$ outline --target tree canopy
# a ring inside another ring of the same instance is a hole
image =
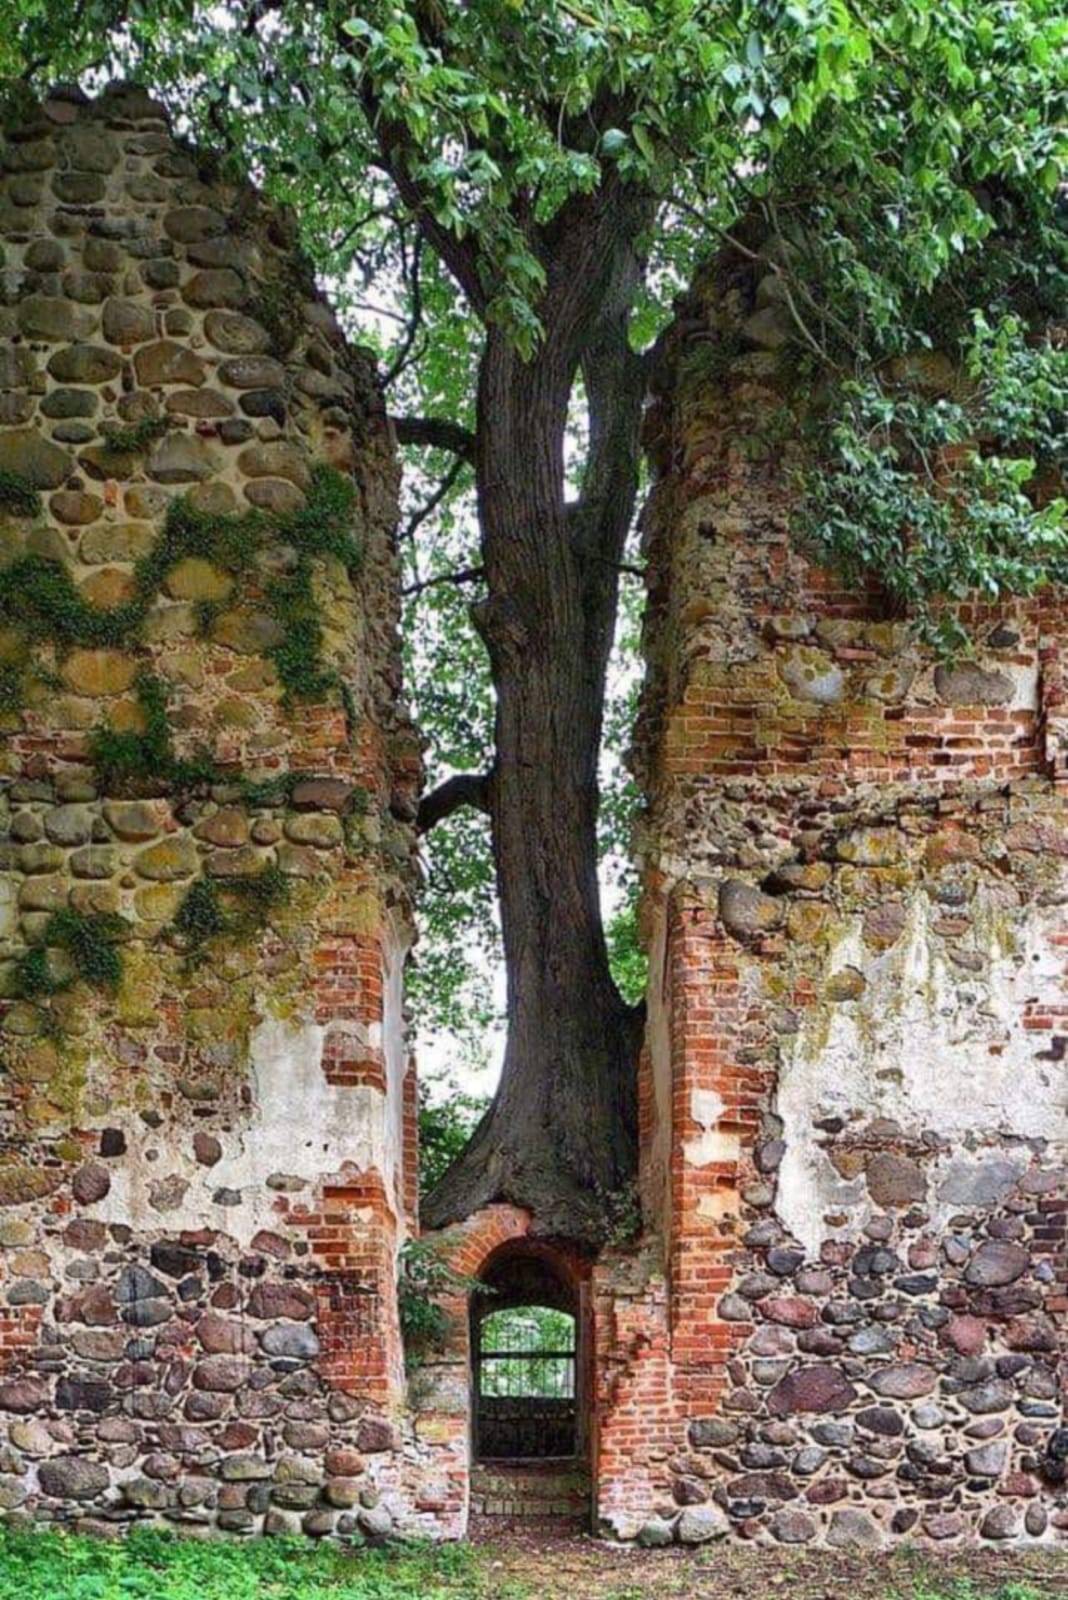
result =
[[[580,763],[546,740],[537,754],[562,794],[594,789],[618,582],[636,584],[627,548],[640,466],[637,436],[648,352],[698,263],[722,247],[759,255],[780,281],[800,388],[818,396],[818,421],[802,532],[859,583],[871,577],[944,649],[967,648],[943,602],[968,592],[1025,593],[1068,576],[1068,534],[1054,472],[1064,450],[1068,359],[1057,327],[1068,283],[1063,197],[1068,20],[1053,0],[495,0],[78,0],[3,0],[0,68],[15,86],[125,72],[160,90],[199,141],[296,209],[305,245],[353,329],[377,349],[408,465],[401,539],[409,598],[405,636],[416,713],[430,739],[433,777],[470,773],[467,784],[430,795],[425,814],[432,868],[417,997],[430,1019],[463,1035],[488,1014],[493,999],[478,974],[496,934],[487,809],[499,890],[523,829],[545,830],[549,800],[508,796],[511,727],[530,726],[532,699],[509,723],[516,607],[546,622],[524,646],[533,664],[576,650],[591,663],[585,684],[542,681],[550,698],[589,697]],[[600,817],[602,849],[622,855],[629,790],[616,762]],[[937,347],[964,376],[951,392],[932,397],[909,363]],[[548,901],[511,903],[504,889],[504,938],[513,980],[527,946],[520,927]],[[574,1154],[580,1188],[624,1181],[627,1161]],[[640,987],[640,961],[624,924],[609,930],[616,979]],[[578,866],[520,863],[515,878],[588,879],[587,847]],[[586,885],[563,920],[593,920],[589,959],[601,963],[604,943]],[[608,705],[607,737],[626,742],[626,672],[618,706]],[[574,810],[573,831],[589,834],[598,819],[597,795]],[[496,1173],[478,1192],[520,1194],[524,1186]],[[935,465],[957,446],[950,483]],[[563,612],[582,613],[585,633],[564,626]]]

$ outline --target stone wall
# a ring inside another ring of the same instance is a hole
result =
[[[23,114],[3,143],[0,453],[0,1509],[15,1514],[108,1526],[147,1516],[232,1530],[385,1531],[407,1517],[419,1449],[401,1449],[402,1378],[393,1267],[414,1206],[414,1095],[401,1015],[419,752],[400,708],[394,454],[370,363],[348,347],[295,249],[292,224],[247,187],[226,182],[173,138],[159,105],[121,85],[91,103],[67,93]]]
[[[666,343],[647,439],[657,479],[645,519],[651,593],[637,765],[649,807],[642,832],[650,1021],[642,1084],[644,1202],[662,1237],[662,1273],[605,1268],[604,1325],[620,1324],[614,1389],[604,1404],[596,1493],[603,1523],[654,1542],[722,1537],[870,1546],[901,1540],[1062,1539],[1068,1535],[1065,1414],[1068,1292],[1068,991],[1068,820],[1064,784],[1064,599],[963,612],[978,646],[974,661],[939,665],[871,595],[857,597],[806,559],[796,534],[796,440],[784,408],[793,384],[774,276],[728,261],[694,289]]]

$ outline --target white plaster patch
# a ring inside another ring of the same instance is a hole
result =
[[[737,1161],[740,1153],[740,1137],[737,1132],[720,1130],[717,1125],[726,1105],[714,1090],[694,1089],[691,1096],[691,1117],[702,1130],[699,1136],[685,1141],[683,1151],[685,1161],[691,1166],[700,1167],[714,1163]]]
[[[224,1157],[210,1169],[197,1164],[192,1151],[194,1128],[149,1130],[135,1117],[124,1122],[128,1150],[121,1162],[109,1163],[112,1187],[104,1200],[86,1210],[88,1215],[146,1230],[220,1229],[245,1246],[260,1228],[277,1226],[273,1191],[265,1186],[268,1175],[280,1172],[308,1181],[308,1200],[314,1181],[347,1165],[361,1171],[378,1170],[389,1189],[400,1150],[397,1123],[387,1115],[386,1098],[370,1086],[338,1086],[328,1083],[321,1069],[324,1027],[268,1020],[255,1029],[250,1042],[249,1078],[252,1102],[244,1123],[228,1131],[211,1123],[203,1128],[218,1135]],[[173,1175],[189,1184],[179,1203],[162,1214],[150,1205],[150,1187]],[[221,1187],[241,1192],[241,1205],[219,1205],[212,1197]],[[147,1160],[150,1148],[161,1152],[158,1161]]]
[[[988,963],[981,975],[959,970],[950,963],[929,922],[940,913],[922,893],[911,903],[907,928],[895,947],[874,960],[861,942],[859,918],[828,961],[828,974],[850,964],[865,972],[868,987],[857,1001],[814,1007],[783,1056],[775,1108],[783,1121],[786,1151],[779,1173],[777,1209],[782,1222],[813,1252],[826,1235],[823,1213],[867,1202],[862,1180],[845,1184],[822,1151],[812,1117],[857,1113],[894,1119],[912,1136],[928,1128],[957,1143],[975,1143],[995,1134],[1065,1143],[1068,1138],[1068,1079],[1057,1063],[1039,1058],[1046,1036],[1023,1030],[1027,1003],[1064,1004],[1063,955],[1051,941],[1064,922],[1059,908],[1032,908],[1012,926],[1012,941],[1004,939],[1005,908],[981,885],[973,905],[978,950]]]

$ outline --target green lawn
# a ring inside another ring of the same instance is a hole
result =
[[[259,1540],[247,1543],[182,1539],[148,1530],[135,1530],[123,1542],[65,1535],[0,1531],[0,1600],[477,1600],[483,1593],[477,1556],[460,1546],[346,1550],[301,1540]]]
[[[680,1552],[641,1552],[584,1540],[560,1541],[503,1538],[491,1545],[412,1545],[351,1549],[301,1540],[207,1541],[137,1528],[124,1541],[0,1529],[0,1600],[1068,1600],[1068,1567],[1056,1552],[1012,1558],[1012,1552],[966,1551],[947,1558],[917,1552],[865,1557],[830,1551],[798,1553],[755,1547]]]

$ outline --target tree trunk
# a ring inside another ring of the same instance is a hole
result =
[[[634,248],[639,208],[602,196],[586,200],[581,224],[572,216],[550,270],[544,313],[547,337],[534,361],[522,362],[504,335],[490,326],[480,375],[476,470],[483,553],[489,596],[475,619],[489,651],[497,698],[495,763],[488,789],[507,976],[507,1042],[499,1091],[468,1146],[428,1199],[423,1214],[432,1227],[454,1221],[496,1199],[529,1207],[540,1231],[594,1239],[603,1231],[604,1196],[628,1184],[636,1165],[636,1064],[641,1019],[621,998],[611,978],[601,916],[597,868],[598,766],[607,662],[614,631],[620,561],[635,502],[643,382],[641,364],[627,346],[627,320],[642,268]],[[590,412],[590,441],[581,499],[565,503],[564,446],[570,393],[581,368]]]

